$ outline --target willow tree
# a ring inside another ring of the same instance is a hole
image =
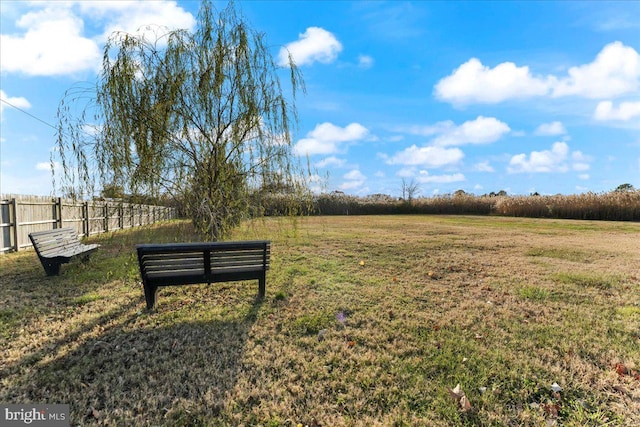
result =
[[[287,67],[278,66],[270,53],[263,34],[253,30],[236,10],[232,2],[221,12],[216,11],[209,1],[203,1],[199,12],[195,31],[157,29],[153,40],[146,36],[118,32],[113,34],[105,45],[101,72],[95,86],[95,94],[86,102],[86,91],[71,90],[65,96],[58,111],[58,146],[65,185],[79,187],[78,193],[91,193],[96,185],[120,187],[127,193],[154,196],[171,194],[182,200],[197,229],[213,239],[221,238],[249,212],[255,189],[275,181],[300,185],[295,160],[291,148],[291,128],[296,123],[295,92],[303,83],[291,58]],[[291,102],[286,98],[279,77],[282,73],[290,83]],[[78,101],[85,105],[77,110]]]

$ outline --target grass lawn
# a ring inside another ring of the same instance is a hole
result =
[[[545,220],[487,217],[401,216],[348,216],[256,221],[237,231],[234,239],[272,239],[272,266],[267,277],[267,297],[257,301],[257,281],[161,288],[155,312],[146,312],[134,244],[198,240],[187,222],[173,222],[91,238],[102,246],[89,262],[63,265],[60,277],[46,277],[33,251],[1,255],[0,332],[0,403],[69,403],[73,425],[159,425],[370,426],[375,425],[640,426],[640,223]]]

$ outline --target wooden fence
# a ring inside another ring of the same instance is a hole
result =
[[[66,227],[73,228],[81,236],[89,236],[95,234],[141,226],[175,218],[177,213],[173,207],[157,206],[125,203],[118,201],[76,201],[68,199],[33,196],[14,196],[0,197],[0,254],[10,251],[18,251],[32,246],[28,236],[30,232]]]

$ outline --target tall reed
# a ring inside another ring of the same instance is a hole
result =
[[[322,194],[314,196],[310,203],[307,199],[298,203],[289,197],[275,195],[262,199],[263,211],[268,216],[289,215],[293,212],[308,215],[379,215],[412,214],[491,215],[542,218],[599,220],[628,221],[640,221],[640,191],[614,191],[605,193],[585,193],[576,195],[528,196],[477,196],[469,194],[459,194],[417,198],[410,201],[381,194],[361,197],[339,193]]]

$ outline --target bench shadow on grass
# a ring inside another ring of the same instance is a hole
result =
[[[256,297],[248,312],[229,320],[210,320],[179,322],[163,321],[163,326],[154,326],[153,318],[161,313],[131,314],[131,304],[100,317],[85,328],[108,325],[99,336],[79,342],[72,350],[45,362],[46,351],[31,355],[10,369],[19,378],[2,393],[16,403],[32,402],[41,403],[70,403],[72,424],[133,425],[197,425],[210,423],[224,411],[226,396],[233,391],[242,365],[242,357],[247,338],[263,301]],[[75,336],[64,336],[58,343],[69,343]],[[139,317],[142,324],[137,326],[135,317]]]
[[[186,310],[195,314],[193,321],[177,306],[164,305],[156,312],[144,312],[144,298],[140,287],[140,297],[113,305],[111,309],[57,337],[51,337],[34,351],[24,354],[16,363],[0,363],[0,380],[3,384],[0,400],[12,403],[70,403],[72,425],[196,425],[209,423],[224,411],[228,394],[233,392],[241,367],[245,344],[263,301],[257,298],[242,304],[247,292],[236,293],[230,304],[239,304],[238,308],[228,307],[224,315],[198,318],[197,310]],[[92,277],[84,283],[76,283],[70,276],[81,274],[85,267],[69,265],[60,277],[45,277],[41,265],[27,267],[16,266],[16,280],[20,275],[20,283],[14,285],[14,301],[36,297],[38,302],[56,299],[58,309],[63,309],[76,297],[104,285],[104,280]],[[93,268],[101,269],[105,265],[100,261],[112,255],[130,257],[131,243],[154,241],[156,236],[147,234],[115,237],[101,248],[102,253],[92,256]],[[211,304],[226,304],[225,290],[211,298]],[[32,312],[32,315],[45,316],[57,309]],[[178,240],[167,234],[162,240]],[[23,310],[16,305],[16,312]]]

